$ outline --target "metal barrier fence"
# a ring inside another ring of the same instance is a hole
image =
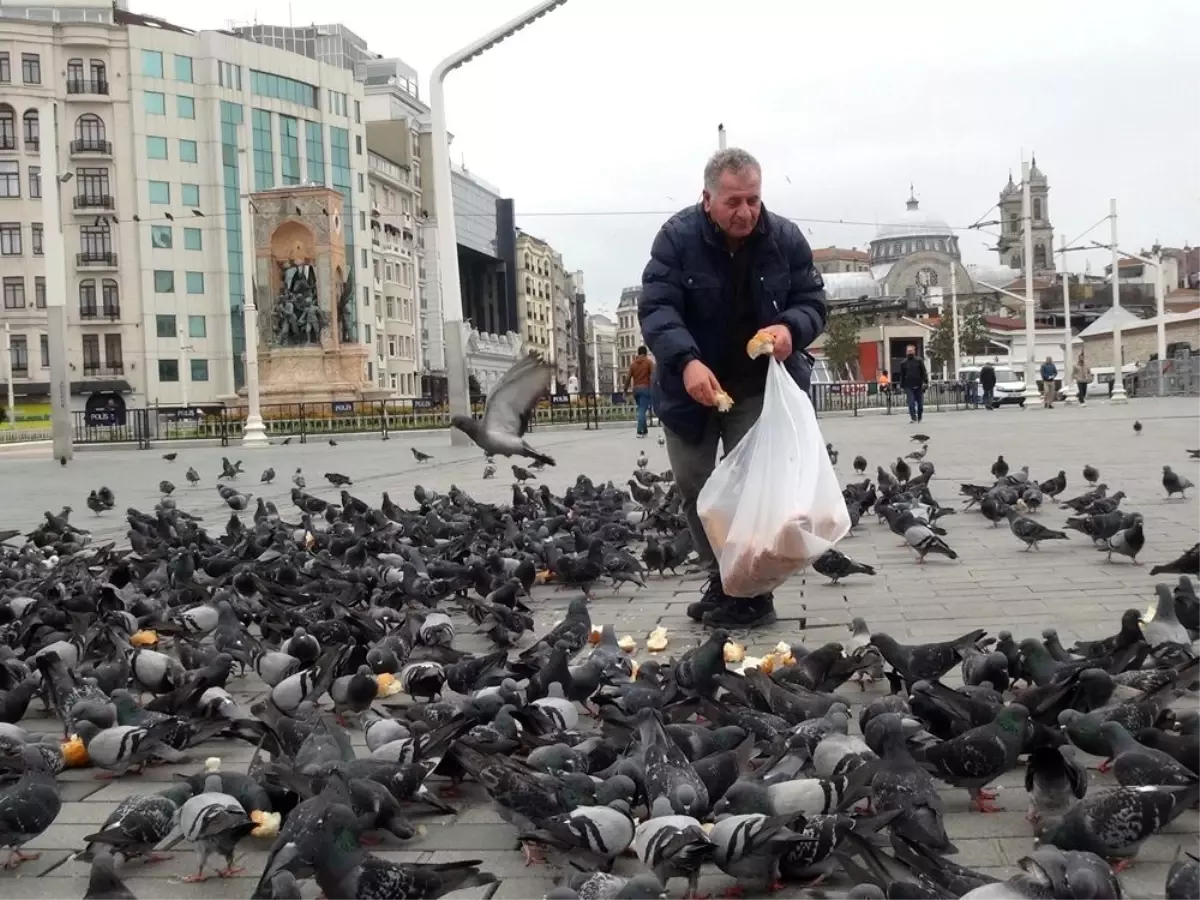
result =
[[[291,439],[300,443],[354,433],[379,433],[385,440],[395,433],[449,427],[449,408],[427,399],[267,405],[260,409],[268,435],[275,440]],[[158,443],[192,439],[217,440],[224,444],[241,439],[247,409],[201,406],[188,408],[162,407],[140,409],[84,411],[74,412],[74,439],[77,444],[131,443],[143,449]],[[530,422],[530,430],[551,425],[583,425],[586,430],[598,429],[605,423],[634,421],[637,411],[631,394],[601,394],[558,394],[539,403]],[[879,390],[874,383],[813,384],[811,394],[816,414],[874,412],[879,413],[906,412],[906,400],[902,390]],[[925,408],[930,411],[965,408],[962,385],[934,383],[925,393]],[[482,416],[484,401],[472,403],[473,414]]]

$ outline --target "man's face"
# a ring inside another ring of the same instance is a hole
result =
[[[761,172],[756,168],[751,167],[739,172],[726,171],[721,174],[716,191],[711,193],[706,189],[703,193],[704,207],[709,216],[726,236],[741,240],[752,234],[757,225],[761,212]]]
[[[915,347],[911,345],[906,347],[906,355],[911,357],[915,355]]]

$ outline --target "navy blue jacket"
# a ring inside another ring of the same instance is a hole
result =
[[[661,228],[652,244],[651,257],[643,272],[639,317],[643,339],[655,359],[654,408],[662,423],[686,441],[699,442],[713,410],[693,401],[683,386],[682,372],[689,360],[698,359],[710,366],[723,357],[730,339],[734,289],[731,255],[718,228],[712,223],[700,203],[674,214]],[[811,249],[796,224],[762,208],[760,217],[761,239],[756,242],[751,267],[751,295],[757,307],[759,328],[785,323],[791,331],[794,353],[784,362],[789,373],[804,390],[808,390],[811,378],[811,358],[803,351],[823,332],[826,321],[824,282],[814,264]]]

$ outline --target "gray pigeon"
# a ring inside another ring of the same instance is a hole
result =
[[[884,677],[883,668],[883,659],[877,647],[870,643],[871,635],[870,629],[862,617],[854,617],[849,627],[852,634],[845,647],[847,656],[855,661],[858,667],[851,677],[851,681],[858,681],[861,689],[865,691],[867,684],[880,680]]]
[[[83,900],[138,900],[117,873],[114,858],[111,852],[106,849],[93,857],[86,891],[83,896]]]
[[[1094,853],[1083,851],[1064,851],[1052,845],[1043,845],[1018,861],[1020,868],[1036,882],[1050,889],[1053,897],[1093,898],[1091,900],[1118,900],[1124,896],[1121,885],[1108,862]]]
[[[1014,507],[1008,507],[1005,512],[1011,532],[1026,545],[1025,550],[1038,549],[1039,543],[1048,540],[1067,540],[1068,536],[1064,532],[1051,529],[1030,518],[1022,516]]]
[[[1109,741],[1112,748],[1112,756],[1109,765],[1118,782],[1125,787],[1136,787],[1146,785],[1177,786],[1190,786],[1200,781],[1200,777],[1167,753],[1141,745],[1119,722],[1109,721],[1101,725],[1101,731]]]
[[[1141,621],[1141,627],[1143,638],[1152,650],[1164,644],[1190,645],[1190,637],[1185,627],[1181,624],[1176,616],[1176,605],[1174,595],[1170,587],[1164,583],[1157,583],[1155,587],[1157,603],[1152,619]]]
[[[602,871],[611,868],[612,862],[630,846],[634,837],[634,827],[632,813],[626,801],[617,800],[608,806],[579,806],[569,812],[546,819],[535,820],[536,829],[532,834],[522,835],[523,839],[544,843],[571,853],[573,859],[580,858],[583,851],[600,859]]]
[[[226,859],[226,867],[218,872],[221,878],[230,877],[241,871],[233,866],[234,853],[237,842],[255,827],[238,799],[220,790],[222,783],[220,773],[209,774],[205,781],[205,790],[184,802],[177,812],[177,824],[183,838],[196,846],[198,857],[197,874],[185,876],[183,881],[193,883],[206,881],[204,869],[209,855],[215,851]]]
[[[94,722],[85,719],[76,723],[76,732],[86,747],[90,764],[117,774],[123,774],[131,769],[141,769],[152,759],[177,762],[185,760],[186,756],[163,742],[176,727],[175,719],[165,719],[146,726],[117,725],[101,729]]]
[[[1158,786],[1122,787],[1091,794],[1080,801],[1058,822],[1043,828],[1039,836],[1039,842],[1052,844],[1064,850],[1088,851],[1109,860],[1120,860],[1113,867],[1119,871],[1137,854],[1143,842],[1192,806],[1200,795],[1200,784],[1189,787],[1162,787]]]
[[[1145,538],[1143,524],[1140,518],[1127,528],[1120,530],[1101,544],[1097,549],[1107,552],[1106,562],[1111,562],[1113,553],[1129,557],[1134,565],[1138,565],[1137,556],[1145,546]]]
[[[1185,859],[1174,862],[1169,869],[1165,886],[1165,897],[1169,900],[1193,900],[1200,895],[1200,858],[1188,852]]]
[[[1075,748],[1068,745],[1057,747],[1042,745],[1035,747],[1028,755],[1025,777],[1025,788],[1029,795],[1029,807],[1026,817],[1028,821],[1036,823],[1041,820],[1058,818],[1078,800],[1085,796],[1088,785],[1088,773],[1086,768],[1075,759]]]
[[[540,398],[548,393],[553,372],[551,367],[531,354],[516,362],[488,394],[483,419],[477,420],[470,416],[456,415],[451,418],[451,425],[468,435],[485,453],[526,457],[554,466],[554,459],[531,448],[523,438],[528,426],[529,417]]]
[[[127,861],[145,856],[154,861],[153,850],[172,830],[177,810],[193,793],[189,783],[185,781],[175,784],[153,795],[133,794],[121,801],[107,818],[98,831],[83,838],[89,844],[79,855],[80,860],[93,856],[102,848],[108,847],[117,852]]]
[[[688,883],[687,896],[696,896],[700,872],[704,862],[712,857],[714,844],[695,817],[674,814],[668,797],[659,797],[653,804],[650,817],[636,826],[633,844],[636,855],[643,865],[653,873],[666,888],[671,878],[686,878]]]
[[[0,791],[0,847],[10,850],[5,866],[6,870],[13,868],[24,862],[38,859],[41,853],[25,853],[19,848],[43,833],[52,825],[62,806],[61,795],[48,761],[35,745],[27,744],[20,749],[20,765],[23,771],[19,779]]]
[[[980,812],[991,812],[996,808],[989,805],[995,795],[983,790],[986,785],[1015,766],[1022,750],[1029,714],[1026,708],[1017,703],[1000,710],[992,722],[969,730],[948,741],[920,749],[914,753],[914,758],[925,765],[931,772],[951,784],[966,788],[970,793],[972,801]]]
[[[666,896],[664,887],[653,873],[641,873],[629,878],[601,872],[580,872],[570,879],[569,888],[582,900],[657,900]]]
[[[762,896],[766,890],[774,891],[780,889],[779,872],[781,857],[795,844],[812,840],[786,827],[797,817],[790,815],[772,817],[760,814],[726,816],[718,821],[708,835],[714,846],[713,861],[723,872],[734,877],[749,896]]]
[[[707,788],[678,744],[666,736],[658,712],[652,709],[641,709],[637,715],[639,739],[644,754],[645,776],[645,791],[651,805],[660,798],[667,798],[676,814],[696,816],[708,810],[709,804]]]
[[[918,553],[918,563],[924,563],[926,556],[931,553],[943,555],[953,560],[958,558],[957,553],[939,536],[926,524],[919,521],[905,529],[903,537],[907,545]]]
[[[1162,485],[1167,492],[1167,498],[1170,499],[1178,492],[1185,501],[1187,498],[1186,490],[1194,486],[1188,479],[1175,473],[1169,465],[1163,465]]]

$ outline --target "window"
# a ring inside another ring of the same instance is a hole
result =
[[[168,146],[166,137],[152,136],[147,136],[146,141],[146,153],[148,158],[156,160],[164,160],[168,159]]]
[[[325,171],[323,133],[322,125],[317,122],[305,121],[307,176],[308,180],[314,184],[325,185]]]
[[[0,197],[20,198],[20,189],[19,166],[16,161],[0,161]]]
[[[204,273],[190,271],[185,273],[186,291],[189,294],[204,294]]]
[[[35,276],[35,309],[46,309],[46,289],[45,278],[42,276]]]
[[[9,150],[17,150],[16,135],[16,117],[15,110],[9,105],[0,106],[0,149]]]
[[[188,315],[188,336],[191,338],[207,338],[206,323],[206,318],[202,315]]]
[[[49,368],[49,343],[47,334],[41,334],[39,338],[40,364],[41,368]]]
[[[38,256],[43,255],[43,234],[44,236],[43,224],[39,222],[31,223],[31,248],[33,255]]]
[[[113,374],[123,374],[123,358],[122,337],[120,333],[105,334],[105,357],[109,371]]]
[[[75,125],[75,136],[78,149],[89,150],[103,150],[106,136],[106,131],[104,123],[97,115],[90,113],[85,113],[78,118]]]
[[[89,68],[95,89],[99,93],[107,94],[108,92],[106,69],[104,62],[97,60],[91,60],[89,63]]]
[[[24,84],[41,84],[41,75],[40,56],[36,54],[22,53],[22,75]]]
[[[29,366],[27,337],[23,335],[12,335],[10,339],[11,355],[11,364],[14,375],[27,375]]]
[[[109,174],[107,168],[97,167],[83,167],[76,170],[77,196],[88,198],[98,204],[102,202],[99,198],[110,196]]]
[[[158,225],[152,225],[150,233],[152,247],[156,249],[171,249],[173,245],[173,241],[172,230],[170,226]]]
[[[286,77],[250,69],[250,82],[251,92],[255,95],[286,101],[313,108],[318,108],[317,98],[318,89],[312,85]]]
[[[11,66],[9,52],[0,52],[0,83],[11,83]]]
[[[231,63],[223,62],[219,62],[218,74],[220,86],[231,89],[241,91],[242,87],[241,67]]]
[[[80,314],[82,318],[90,318],[95,317],[98,313],[96,294],[96,285],[94,279],[85,279],[79,283],[79,292]]]
[[[181,189],[181,201],[183,205],[192,208],[200,207],[200,194],[199,185],[184,183],[180,185]]]
[[[184,227],[183,231],[184,235],[184,248],[187,250],[193,250],[198,251],[202,250],[202,233],[200,229]]]
[[[162,181],[148,181],[148,194],[150,203],[160,205],[169,205],[171,201],[170,198],[170,183]]]
[[[189,83],[193,83],[193,61],[191,57],[176,54],[174,57],[175,80]]]
[[[157,337],[162,338],[171,338],[176,337],[177,333],[176,318],[174,315],[167,315],[161,314],[156,316],[156,329]]]
[[[146,50],[142,50],[142,75],[151,78],[164,78],[163,54],[159,51]]]
[[[101,366],[99,335],[93,334],[83,334],[82,339],[83,361],[83,372],[84,376],[98,374]]]
[[[69,85],[82,85],[85,79],[84,61],[80,58],[74,58],[67,61],[67,80]]]
[[[111,279],[104,279],[102,283],[102,310],[104,315],[116,317],[120,315],[119,292],[117,282]]]
[[[178,361],[175,359],[160,359],[158,362],[158,377],[160,382],[178,382],[179,378],[179,372]]]
[[[22,256],[21,223],[0,223],[0,255],[7,256]]]
[[[107,222],[97,225],[85,225],[80,227],[80,238],[81,252],[85,258],[92,260],[104,260],[112,253],[111,236]]]
[[[154,270],[154,284],[156,293],[173,293],[175,289],[174,282],[174,275],[173,271],[167,270]]]
[[[191,380],[195,382],[207,382],[209,378],[208,363],[207,359],[196,359],[194,358],[190,360],[190,368]]]
[[[195,119],[195,103],[193,97],[185,95],[177,95],[177,117],[184,119]]]
[[[198,148],[195,140],[180,139],[179,144],[179,157],[180,161],[188,163],[198,163]]]
[[[4,309],[25,309],[25,290],[24,277],[17,277],[4,277],[3,282]]]
[[[279,115],[280,152],[281,160],[281,182],[286,185],[299,184],[301,180],[301,171],[299,151],[298,122],[294,117]]]
[[[33,109],[25,111],[22,118],[23,126],[23,139],[26,150],[38,150],[40,147],[40,133],[38,111]]]
[[[144,104],[146,114],[164,116],[166,112],[165,94],[160,92],[147,91],[143,92]]]
[[[41,198],[42,194],[42,189],[40,171],[40,166],[28,166],[29,194],[30,198],[37,199]]]
[[[271,114],[268,110],[252,109],[252,139],[254,166],[254,187],[257,192],[274,187],[273,153],[271,123]]]

